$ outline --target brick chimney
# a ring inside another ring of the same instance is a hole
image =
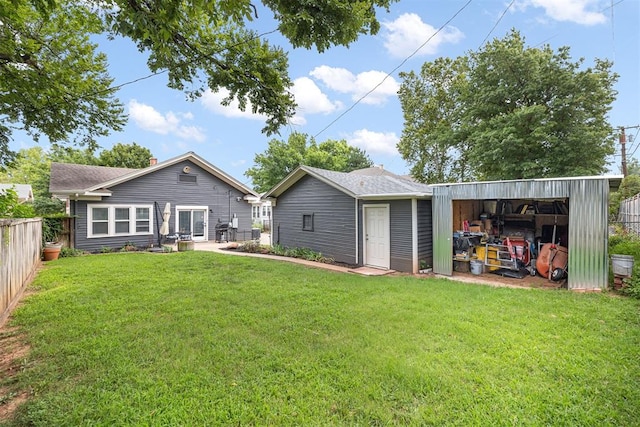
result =
[[[150,157],[149,162],[151,167],[152,166],[157,164],[157,158],[153,157]]]

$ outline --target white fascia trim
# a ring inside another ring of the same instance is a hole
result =
[[[412,217],[412,266],[413,274],[417,274],[419,270],[418,243],[418,226],[417,203],[417,198],[411,199],[412,207],[411,205]]]

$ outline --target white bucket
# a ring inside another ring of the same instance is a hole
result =
[[[634,263],[634,259],[633,256],[627,255],[611,255],[612,267],[614,275],[626,277],[631,277]]]
[[[471,260],[470,263],[470,270],[473,275],[480,275],[483,273],[484,267],[484,262],[479,260]]]

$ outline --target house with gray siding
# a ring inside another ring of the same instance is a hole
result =
[[[431,187],[391,173],[379,167],[368,168],[348,173],[331,171],[301,165],[263,196],[272,201],[272,242],[287,247],[308,248],[342,263],[416,273],[419,269],[432,264],[431,215]]]
[[[76,220],[72,231],[76,248],[89,251],[98,251],[105,247],[116,249],[130,243],[140,247],[158,246],[163,239],[160,233],[165,208],[170,212],[168,223],[168,236],[188,236],[195,241],[211,241],[216,239],[216,224],[227,224],[236,240],[251,239],[251,206],[248,200],[258,195],[251,189],[193,152],[187,153],[160,163],[152,159],[148,167],[141,169],[118,168],[60,163],[51,163],[50,191],[54,196],[67,201],[70,215]]]

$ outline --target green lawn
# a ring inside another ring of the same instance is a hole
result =
[[[129,253],[66,258],[48,264],[32,285],[37,289],[16,312],[11,323],[25,331],[32,349],[14,386],[26,389],[31,394],[12,425],[425,425],[541,425],[628,426],[640,423],[640,302],[604,294],[580,294],[562,291],[497,288],[415,277],[367,277],[323,271],[284,262],[203,252],[187,252],[168,254]]]

